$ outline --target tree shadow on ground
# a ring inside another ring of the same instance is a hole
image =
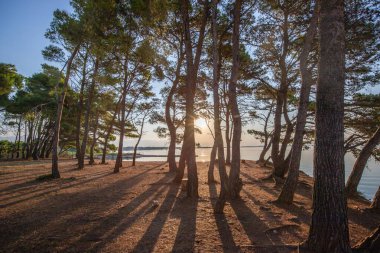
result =
[[[221,214],[214,213],[214,216],[222,244],[223,250],[223,252],[235,252],[239,251],[239,246],[238,248],[234,240],[232,232],[228,224],[226,217],[224,213],[219,213]],[[212,201],[212,206],[215,206],[216,200],[218,198],[218,194],[215,183],[209,183],[209,188],[210,200]]]
[[[172,210],[179,188],[180,187],[176,184],[171,183],[165,198],[160,206],[158,211],[156,215],[143,235],[135,247],[131,252],[153,252],[154,248],[163,229],[165,223],[169,215]]]
[[[175,202],[171,216],[173,216],[181,220],[179,225],[173,247],[172,252],[193,252],[195,247],[196,225],[196,220],[198,204],[199,199],[195,198],[187,198],[189,197],[178,197]]]
[[[13,244],[19,239],[21,239],[15,247],[22,250],[23,244],[39,245],[41,242],[48,243],[48,247],[52,246],[54,240],[73,240],[71,233],[66,233],[67,226],[70,226],[70,230],[81,230],[84,225],[90,224],[90,226],[94,226],[93,220],[99,220],[98,214],[103,213],[125,196],[126,192],[132,187],[144,179],[144,175],[155,168],[150,168],[128,178],[119,179],[117,174],[106,172],[105,176],[112,177],[118,181],[104,187],[81,190],[71,193],[62,193],[58,195],[52,194],[48,196],[43,200],[33,207],[7,216],[6,220],[14,222],[4,222],[3,226],[0,226],[0,232],[1,236],[0,243],[4,249]],[[79,182],[75,185],[78,185],[100,179],[100,176]],[[48,238],[41,238],[42,235],[49,236],[59,235],[59,238],[52,239],[48,242],[46,242]],[[49,191],[37,195],[44,195],[57,189]],[[34,196],[27,198],[30,199],[38,196]],[[138,200],[134,201],[137,205]],[[36,238],[42,240],[39,242]],[[21,223],[16,221],[23,221]],[[25,201],[26,199],[20,200]]]

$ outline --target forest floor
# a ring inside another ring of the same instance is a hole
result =
[[[113,164],[88,166],[83,170],[76,170],[76,160],[61,160],[60,167],[62,179],[53,180],[35,180],[38,176],[50,174],[50,161],[25,162],[0,162],[0,252],[241,252],[298,252],[297,245],[307,237],[310,222],[311,206],[312,179],[302,172],[295,198],[295,204],[290,206],[273,203],[280,191],[282,185],[276,185],[273,181],[261,180],[271,172],[271,168],[261,168],[251,160],[241,165],[241,174],[244,185],[241,194],[241,199],[228,202],[224,214],[215,215],[212,206],[216,200],[220,184],[207,184],[207,163],[198,163],[200,199],[194,200],[186,198],[181,186],[171,183],[174,174],[168,172],[168,164],[160,162],[137,162],[137,166],[133,167],[127,161],[119,174],[113,174]],[[360,197],[348,200],[351,244],[354,245],[369,234],[380,222],[380,214],[367,211],[368,201]],[[218,181],[217,170],[214,171]]]

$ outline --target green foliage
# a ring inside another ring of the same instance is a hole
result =
[[[7,140],[0,140],[0,159],[4,159],[8,158],[9,154],[14,151],[14,143],[11,142]]]

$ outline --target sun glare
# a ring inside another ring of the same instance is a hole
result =
[[[195,125],[199,128],[207,128],[207,124],[204,118],[199,118],[195,120]]]

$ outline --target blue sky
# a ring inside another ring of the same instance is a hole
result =
[[[51,23],[53,11],[58,8],[66,10],[70,10],[69,0],[0,0],[0,62],[14,64],[19,72],[25,76],[29,76],[41,70],[41,65],[44,61],[41,52],[43,48],[49,44],[49,40],[45,39],[44,34]]]

